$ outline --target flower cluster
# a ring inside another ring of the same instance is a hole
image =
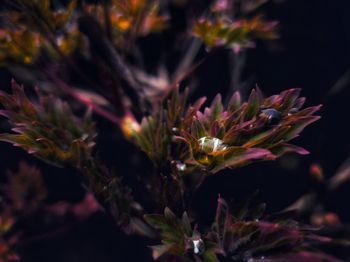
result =
[[[242,48],[255,47],[254,40],[269,40],[277,38],[277,34],[275,29],[277,24],[274,22],[267,22],[258,16],[251,19],[241,19],[235,22],[228,21],[227,19],[221,19],[213,21],[203,18],[197,21],[193,29],[193,34],[202,40],[208,48],[223,46],[227,48],[232,48],[235,52],[239,52]]]
[[[150,33],[158,32],[162,30],[166,27],[167,21],[167,17],[159,13],[159,3],[156,1],[134,0],[114,0],[108,10],[110,23],[113,29],[114,34],[127,33],[133,32],[137,35],[142,36],[146,35]],[[101,21],[105,20],[104,15],[103,6],[99,5],[90,5],[92,4],[86,6],[86,12],[91,14],[96,13]]]

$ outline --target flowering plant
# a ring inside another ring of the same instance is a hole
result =
[[[153,260],[166,261],[339,261],[335,254],[323,251],[322,246],[350,246],[347,240],[321,234],[319,229],[297,221],[293,218],[300,210],[268,214],[263,203],[255,203],[253,198],[246,201],[231,201],[231,196],[219,193],[216,208],[207,211],[212,215],[209,219],[204,219],[193,204],[205,181],[259,161],[272,161],[288,154],[307,155],[308,151],[291,143],[310,124],[320,119],[316,113],[322,106],[304,106],[305,100],[299,88],[289,89],[268,97],[257,86],[246,97],[240,81],[240,63],[233,63],[234,73],[229,91],[222,96],[218,94],[208,104],[205,97],[194,99],[197,69],[221,48],[237,62],[247,49],[255,47],[260,41],[269,42],[278,40],[277,23],[266,18],[260,12],[268,0],[215,1],[202,10],[192,6],[191,1],[153,1],[137,0],[85,1],[15,0],[7,2],[6,8],[1,9],[3,20],[0,29],[0,64],[26,86],[22,86],[12,79],[10,92],[0,91],[1,117],[5,121],[0,134],[0,141],[9,143],[27,152],[32,160],[39,159],[65,175],[75,174],[84,191],[78,202],[61,199],[50,200],[49,172],[22,162],[17,172],[10,172],[1,184],[0,213],[0,262],[21,260],[21,245],[30,241],[40,222],[44,223],[43,231],[50,227],[60,227],[70,221],[83,221],[98,213],[112,219],[125,234],[145,236],[144,244],[151,246]],[[154,69],[149,54],[149,42],[166,39],[171,48],[166,49],[163,55],[172,61],[161,61]],[[113,144],[127,161],[127,170],[120,169],[113,155],[105,152],[102,144],[104,139]],[[195,8],[187,17],[185,28],[176,28],[177,16],[172,14],[184,6]],[[336,216],[317,216],[318,225],[338,221]],[[141,166],[142,174],[122,176],[123,171],[133,170],[134,166]],[[185,43],[169,43],[173,33],[180,31],[177,36]],[[313,172],[320,182],[323,178],[321,168],[313,167]]]

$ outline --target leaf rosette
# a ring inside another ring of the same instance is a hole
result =
[[[304,97],[299,97],[300,89],[292,89],[284,91],[279,94],[264,98],[259,88],[252,90],[247,102],[242,102],[240,94],[235,93],[226,107],[222,103],[221,96],[217,95],[209,107],[200,110],[205,101],[205,97],[200,99],[192,105],[186,106],[187,97],[186,92],[182,97],[176,90],[163,108],[157,109],[153,115],[143,119],[140,129],[135,135],[137,143],[155,163],[169,161],[180,161],[188,165],[188,172],[198,168],[214,174],[225,168],[237,168],[258,160],[273,160],[287,153],[307,154],[306,149],[287,143],[298,135],[305,127],[321,117],[313,114],[319,110],[320,106],[309,107],[302,109],[305,99]]]

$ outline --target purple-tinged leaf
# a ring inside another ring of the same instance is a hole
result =
[[[297,121],[288,131],[284,136],[284,140],[287,141],[288,141],[296,137],[302,132],[305,127],[321,118],[320,116],[305,116],[297,119]]]
[[[220,129],[222,132],[222,129],[220,127],[220,125],[218,121],[216,120],[215,122],[214,120],[211,126],[210,131],[209,133],[211,137],[216,137],[220,139],[222,137],[219,137],[219,136]],[[220,134],[220,135],[224,135],[222,134]]]
[[[301,90],[302,89],[296,88],[294,89],[290,89],[285,91],[280,94],[283,100],[281,107],[280,106],[279,110],[284,113],[286,112],[288,113],[290,109],[294,107],[296,101],[300,94]]]
[[[280,143],[282,144],[277,144],[277,145],[270,148],[269,149],[272,153],[278,157],[279,157],[285,154],[292,153],[296,153],[302,155],[306,155],[310,152],[301,147],[296,146],[291,144],[285,143]]]
[[[248,127],[251,125],[256,121],[254,120],[250,120],[234,126],[229,130],[226,131],[226,133],[223,138],[224,142],[234,146],[239,145],[242,133],[246,130],[244,129]]]
[[[279,132],[279,130],[278,128],[274,128],[269,130],[252,137],[252,138],[247,141],[243,146],[244,147],[248,148],[255,147],[263,143],[272,137],[276,135],[277,132]]]
[[[191,127],[191,134],[195,137],[203,137],[207,136],[206,130],[205,129],[201,122],[195,117],[193,117],[193,119]]]
[[[211,116],[211,120],[214,121],[220,117],[220,116],[223,111],[222,99],[220,94],[217,94],[212,102],[211,106],[210,107]]]
[[[232,113],[230,113],[226,116],[225,116],[224,120],[224,124],[226,131],[226,132],[238,124],[240,120],[242,112],[239,112],[239,109],[238,109]]]
[[[233,168],[233,167],[242,166],[248,163],[253,160],[255,160],[274,159],[275,157],[269,150],[257,148],[252,148],[234,147],[230,147],[225,153],[223,162],[216,166],[211,170],[209,170],[213,173],[216,173],[221,170],[228,167]]]
[[[263,102],[264,98],[261,90],[257,84],[256,85],[255,89],[256,91],[257,96],[260,106]]]
[[[313,115],[313,114],[321,109],[322,105],[318,105],[318,106],[309,107],[302,110],[294,114],[294,116],[302,117],[303,116],[308,116]]]
[[[254,89],[253,89],[249,97],[246,108],[244,112],[244,120],[249,120],[251,119],[258,114],[259,110],[260,110],[261,102],[259,98],[259,96],[256,90]]]
[[[227,228],[230,222],[230,218],[229,209],[227,204],[225,200],[219,196],[218,201],[216,213],[214,222],[212,226],[212,227],[216,234],[217,240],[216,240],[219,245],[222,246],[224,245]]]
[[[232,113],[236,111],[241,105],[241,96],[239,92],[237,90],[232,96],[229,102],[228,107],[228,112]]]
[[[306,99],[305,97],[301,97],[297,99],[293,107],[294,109],[295,107],[298,111],[304,104]]]
[[[199,110],[205,102],[207,98],[206,97],[202,97],[198,99],[193,105],[189,106],[189,107],[185,115],[185,120],[188,119],[192,119],[192,117],[196,115]]]

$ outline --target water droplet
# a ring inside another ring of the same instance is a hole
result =
[[[200,238],[192,238],[191,241],[191,245],[193,249],[194,254],[199,255],[203,254],[203,253],[205,250],[205,246],[204,241]]]
[[[212,137],[203,137],[199,139],[198,142],[202,151],[203,151],[206,153],[211,153],[225,150],[227,147],[222,140]]]
[[[176,127],[174,127],[171,129],[173,133],[179,133],[179,129]]]
[[[176,168],[177,170],[182,172],[186,170],[186,164],[180,161],[176,161]]]
[[[282,114],[278,111],[276,109],[270,108],[266,108],[268,109],[263,109],[261,114],[262,116],[267,118],[268,121],[267,122],[268,124],[273,125],[278,124],[282,117]]]

